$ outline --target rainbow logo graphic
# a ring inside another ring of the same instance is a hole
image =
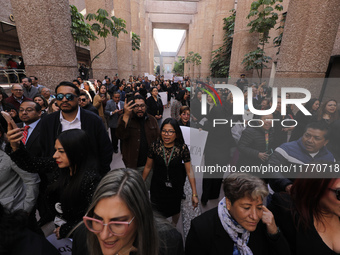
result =
[[[207,88],[208,88],[209,89],[216,95],[221,105],[222,105],[222,102],[220,97],[215,89],[209,85],[205,83],[201,82],[198,82],[201,84],[205,87],[207,87],[205,88],[200,88],[198,86],[198,89],[201,89],[200,90],[205,92],[209,95],[210,95],[214,102],[214,103],[216,107],[217,103],[216,100],[214,96],[210,91],[206,89]]]

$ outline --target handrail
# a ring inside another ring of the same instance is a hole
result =
[[[21,80],[20,82],[20,75],[22,74],[26,76],[26,74],[25,69],[0,69],[0,76],[2,76],[6,77],[9,85],[11,84],[10,79],[10,75],[15,75],[17,79],[17,80],[20,84]]]

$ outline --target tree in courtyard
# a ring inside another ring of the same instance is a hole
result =
[[[223,19],[224,20],[224,24],[223,31],[224,29],[223,45],[214,51],[212,51],[212,58],[210,66],[211,76],[217,78],[221,78],[228,77],[231,57],[232,46],[234,30],[235,24],[236,12],[233,8],[233,10],[231,10],[232,14],[228,17]]]
[[[71,17],[72,21],[71,32],[76,43],[82,43],[89,46],[90,40],[95,40],[99,38],[103,38],[104,42],[104,48],[90,60],[90,78],[92,75],[92,65],[93,61],[99,57],[107,48],[106,39],[110,34],[118,39],[120,33],[122,32],[127,34],[126,27],[126,23],[124,19],[118,18],[114,16],[109,17],[108,12],[103,9],[98,9],[95,14],[91,13],[87,14],[86,20],[90,21],[94,20],[95,22],[91,25],[87,24],[84,19],[83,15],[79,13],[75,6],[71,6]]]
[[[172,71],[172,72],[181,76],[185,75],[184,74],[184,61],[185,61],[184,57],[180,57],[182,56],[178,57],[178,61],[175,61],[174,63],[174,67]]]
[[[259,47],[254,51],[250,52],[246,54],[242,64],[244,64],[246,70],[251,70],[255,69],[261,82],[263,69],[268,67],[266,65],[271,59],[270,57],[265,55],[264,47],[269,41],[269,33],[271,29],[275,27],[278,17],[278,13],[274,11],[283,11],[283,6],[277,2],[283,2],[283,0],[257,0],[252,3],[250,11],[247,17],[249,19],[253,19],[247,24],[251,28],[249,32],[252,33],[254,32],[259,33]]]
[[[190,70],[190,66],[192,63],[193,67],[195,66],[198,66],[199,68],[199,78],[200,76],[200,67],[202,60],[202,58],[200,54],[199,53],[195,53],[192,51],[191,50],[188,54],[187,58],[186,58],[185,62],[189,64],[189,72]]]

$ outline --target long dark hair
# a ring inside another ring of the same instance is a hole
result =
[[[330,99],[328,100],[323,103],[322,104],[319,108],[317,112],[317,119],[318,121],[323,119],[323,115],[326,113],[325,110],[326,107],[329,102],[334,101],[336,104],[337,106],[337,101],[334,99]],[[330,121],[331,123],[335,120],[339,119],[339,114],[337,108],[334,113],[330,114]]]
[[[182,105],[186,105],[186,100],[184,100],[184,97],[187,92],[187,90],[180,90],[176,96],[176,100],[180,101],[182,104]]]
[[[312,113],[313,114],[315,112],[312,108],[315,102],[320,100],[316,99],[318,98],[313,98],[311,99],[304,105],[306,109]]]
[[[91,170],[98,171],[97,162],[93,150],[93,146],[89,137],[85,131],[78,129],[71,129],[61,133],[57,138],[62,146],[69,160],[70,166],[62,169],[60,169],[60,175],[58,181],[51,185],[51,191],[55,190],[59,190],[62,194],[61,198],[62,204],[66,207],[70,208],[75,207],[75,205],[81,204],[82,198],[79,197],[79,193],[86,170]]]
[[[163,122],[160,129],[161,130],[163,129],[164,125],[169,124],[173,127],[176,133],[175,145],[176,144],[180,146],[184,144],[185,143],[184,140],[182,132],[180,127],[177,121],[173,118],[168,118],[163,121]],[[160,133],[160,137],[161,139],[161,135]]]
[[[321,222],[322,214],[322,206],[320,203],[321,198],[324,196],[329,187],[336,179],[296,179],[293,184],[291,190],[291,197],[294,205],[293,212],[294,216],[294,220],[298,214],[298,219],[297,226],[300,227],[301,226],[303,230],[307,230],[311,226],[313,222],[313,217],[315,217],[317,221]]]

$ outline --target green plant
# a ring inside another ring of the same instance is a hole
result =
[[[268,67],[264,64],[267,63],[269,63],[270,57],[265,55],[264,50],[258,47],[255,51],[250,52],[247,54],[246,54],[242,64],[244,64],[247,71],[255,69],[257,71],[258,77],[262,78],[262,72],[263,68],[267,68]]]
[[[132,33],[132,49],[133,51],[140,50],[140,45],[141,41],[140,36],[133,32]]]
[[[178,57],[178,61],[175,61],[174,63],[174,67],[172,71],[176,74],[180,74],[178,75],[183,76],[184,74],[184,64],[185,60],[184,57],[180,57],[182,56]]]
[[[188,54],[187,58],[185,59],[185,63],[188,63],[189,65],[189,72],[190,70],[190,65],[191,63],[194,67],[195,65],[200,67],[202,60],[202,58],[200,54],[199,53],[195,53],[192,51],[191,50]],[[200,68],[199,70],[199,77],[200,75]]]
[[[256,69],[259,76],[260,80],[262,79],[262,70],[267,66],[263,63],[267,63],[271,58],[265,55],[264,46],[268,43],[270,30],[275,27],[278,17],[278,13],[274,11],[283,11],[283,6],[277,2],[283,2],[283,0],[259,0],[252,2],[250,11],[247,17],[248,19],[252,19],[248,24],[251,28],[249,32],[254,34],[254,32],[259,33],[259,44],[262,48],[258,47],[256,50],[246,54],[242,64],[246,65],[245,66],[246,70]]]
[[[281,25],[275,30],[280,30],[280,34],[276,37],[273,40],[274,45],[276,45],[273,47],[278,47],[278,50],[276,54],[279,54],[280,52],[280,47],[282,42],[284,27],[286,19],[286,17],[287,13],[284,13],[281,21]]]
[[[236,14],[236,13],[235,9],[231,10],[232,14],[228,17],[223,19],[224,21],[224,26],[223,28],[224,32],[223,45],[214,51],[212,51],[212,58],[210,66],[211,76],[217,78],[227,77],[229,75],[229,71],[231,55],[233,38],[235,22]]]
[[[71,19],[71,33],[76,44],[80,45],[80,43],[85,44],[83,45],[88,46],[90,42],[90,40],[94,40],[98,39],[98,38],[92,30],[91,25],[86,23],[85,20],[84,16],[80,13],[79,13],[77,9],[74,5],[70,5]]]

